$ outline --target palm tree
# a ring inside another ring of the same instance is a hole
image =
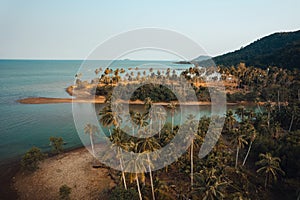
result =
[[[235,167],[236,169],[238,164],[239,150],[245,147],[243,146],[246,144],[248,144],[248,143],[245,138],[247,136],[243,134],[242,134],[239,132],[235,131],[236,136],[234,138],[232,142],[235,147],[236,145],[236,156],[235,163]]]
[[[285,174],[283,170],[280,167],[280,162],[281,162],[280,158],[276,157],[271,157],[273,156],[269,153],[263,154],[262,153],[258,156],[262,159],[260,161],[256,162],[256,165],[260,165],[262,167],[257,170],[257,173],[264,173],[265,175],[265,185],[264,183],[265,189],[272,179],[275,181],[277,180],[277,177],[279,173],[283,175]]]
[[[232,111],[233,110],[228,110],[227,114],[226,115],[225,123],[229,132],[231,132],[236,121],[236,120]]]
[[[141,128],[148,125],[147,118],[148,120],[148,113],[144,113],[142,114],[139,112],[135,112],[133,116],[133,122],[134,120],[135,124],[139,125],[138,126],[140,130]]]
[[[224,188],[228,183],[227,181],[223,180],[222,179],[222,175],[220,176],[216,174],[216,170],[215,168],[211,168],[211,169],[206,168],[206,169],[199,171],[201,172],[196,174],[200,184],[198,188],[197,186],[193,192],[194,193],[196,193],[197,197],[198,198],[199,198],[198,194],[196,192],[200,191],[201,193],[201,199],[206,200],[223,199],[224,195]]]
[[[94,156],[95,156],[95,152],[94,147],[93,138],[94,134],[98,133],[99,134],[100,132],[97,126],[93,125],[88,123],[84,128],[84,133],[89,135],[90,137],[90,141],[92,149],[93,155]]]
[[[243,161],[242,166],[244,166],[248,157],[253,143],[256,137],[256,131],[253,125],[251,124],[247,124],[247,132],[249,133],[250,139],[250,143],[245,157]]]
[[[139,171],[145,171],[145,167],[143,163],[143,157],[144,157],[143,153],[142,153],[137,156],[139,157],[133,157],[125,163],[127,171],[131,171],[134,172],[134,178],[136,182],[139,195],[139,199],[142,200],[142,196],[140,186],[138,174]]]
[[[269,129],[270,127],[270,123],[271,113],[273,109],[273,106],[269,100],[265,105],[265,107],[267,111],[267,123]]]
[[[152,165],[148,152],[153,152],[158,149],[160,148],[160,146],[156,140],[152,137],[148,137],[138,142],[136,147],[138,148],[137,151],[141,153],[141,152],[146,153],[147,153],[148,168],[150,177],[151,186],[152,192],[152,196],[153,200],[155,200],[155,194],[153,181],[151,165]]]
[[[174,121],[174,117],[176,110],[176,106],[178,105],[174,102],[170,102],[172,103],[169,103],[167,107],[170,109],[171,112],[172,124],[171,128],[172,126],[172,133],[173,131]]]
[[[104,127],[108,127],[108,129],[111,137],[112,134],[110,128],[113,124],[116,127],[118,127],[121,120],[121,119],[116,113],[112,111],[110,102],[109,105],[105,106],[100,112],[99,114],[100,116],[100,122]]]
[[[202,139],[198,134],[197,130],[194,130],[195,124],[196,123],[195,120],[195,116],[191,114],[187,116],[188,124],[190,131],[194,133],[194,137],[196,138],[192,138],[190,149],[190,160],[191,172],[190,176],[191,184],[191,188],[193,188],[194,182],[194,158],[193,160],[194,154],[193,154],[194,152],[194,145],[195,145],[194,141],[195,139],[202,140]]]
[[[243,106],[239,106],[236,111],[235,113],[240,117],[242,121],[244,121],[245,111],[245,107]]]
[[[111,138],[112,138],[112,142],[113,146],[116,146],[118,150],[117,154],[119,158],[121,171],[122,172],[122,176],[124,187],[127,191],[126,177],[125,179],[124,167],[122,153],[122,148],[127,149],[130,144],[131,143],[126,143],[126,141],[124,137],[124,135],[120,128],[116,128],[115,130],[114,128],[113,134]]]
[[[156,122],[157,119],[158,123],[158,135],[160,139],[161,136],[162,123],[166,118],[166,112],[160,107],[158,107],[154,106],[152,111],[153,113],[153,117]]]

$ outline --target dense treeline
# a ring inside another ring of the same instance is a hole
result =
[[[195,132],[195,137],[190,148],[175,163],[160,170],[144,174],[135,174],[116,172],[112,171],[119,185],[111,191],[101,194],[101,197],[125,199],[129,196],[134,199],[142,198],[151,199],[152,194],[157,199],[266,199],[294,199],[299,195],[297,190],[300,185],[300,167],[299,163],[300,155],[300,134],[298,125],[293,120],[300,118],[300,111],[294,112],[293,119],[287,118],[289,114],[281,115],[284,110],[290,110],[292,105],[299,107],[299,103],[286,105],[279,107],[270,103],[260,107],[258,114],[242,106],[234,113],[229,109],[225,117],[225,124],[220,138],[210,154],[203,159],[199,159],[197,155],[203,142],[211,119],[203,116],[198,123],[191,114],[181,127],[187,131],[197,123],[199,128]],[[137,126],[125,128],[125,132],[119,128],[122,119],[113,116],[117,113],[112,112],[110,106],[117,106],[110,103],[100,111],[100,123],[112,130],[109,137],[113,144],[119,146],[125,151],[130,151],[143,154],[165,146],[170,142],[177,133],[179,127],[169,123],[165,124],[158,133],[151,137],[146,139],[130,136],[125,133],[129,131],[135,134],[143,134],[143,126],[152,125],[148,131],[153,131],[151,127],[159,127],[164,120],[167,113],[162,114],[161,110],[151,114],[152,100],[146,97],[144,112],[131,111],[130,116]],[[176,106],[170,104],[168,112],[172,117]],[[104,152],[103,157],[109,158],[110,152]],[[125,167],[127,163],[119,163]],[[280,124],[284,119],[285,123]],[[123,178],[118,179],[118,175]]]
[[[268,36],[262,38],[256,41],[245,47],[243,47],[239,50],[219,56],[214,57],[213,60],[217,65],[230,66],[234,66],[242,62],[246,63],[249,66],[254,66],[258,67],[265,68],[269,66],[277,66],[291,70],[295,68],[299,69],[300,63],[300,30],[295,32],[289,32],[275,33]],[[204,61],[199,63],[200,65],[211,64],[211,61]]]

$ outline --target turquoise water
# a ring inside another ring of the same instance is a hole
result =
[[[49,136],[56,136],[62,137],[66,143],[65,148],[73,148],[83,146],[79,137],[74,124],[72,112],[72,104],[68,103],[60,104],[21,104],[15,101],[19,99],[29,97],[70,97],[65,91],[65,88],[73,84],[75,76],[83,61],[77,61],[17,60],[0,60],[0,163],[8,162],[9,160],[14,159],[25,153],[31,146],[36,146],[45,151],[49,151]],[[82,69],[83,75],[82,79],[86,77],[96,76],[93,69],[103,67],[111,61],[94,61],[87,63],[88,68]],[[125,60],[112,63],[111,68],[122,68],[126,69],[130,68],[141,67],[149,61],[131,61]],[[189,112],[184,115],[191,114],[202,116],[210,116],[210,106],[200,106],[200,113],[195,113],[193,106],[189,106]],[[159,65],[159,63],[178,69],[187,68],[191,65],[177,65],[170,62],[155,62],[151,61],[151,66]],[[183,116],[181,112],[176,113],[180,113],[175,116],[175,123]],[[166,120],[171,121],[170,115]],[[86,136],[87,141],[90,139]]]
[[[49,104],[29,105],[17,103],[16,100],[28,97],[69,97],[65,90],[65,88],[74,83],[74,77],[83,61],[64,61],[42,60],[0,60],[0,162],[15,158],[21,155],[33,146],[37,146],[45,151],[49,150],[49,136],[62,136],[66,143],[65,148],[74,148],[82,145],[75,128],[72,113],[72,104]],[[103,67],[111,61],[95,61],[87,63],[88,68],[84,69],[83,76],[95,76],[94,71],[95,68]],[[125,60],[112,63],[111,68],[121,67],[126,69],[132,67],[140,66],[150,62]],[[151,63],[162,63],[177,69],[182,66],[189,67],[189,65],[176,65],[171,62],[155,62],[151,61]]]

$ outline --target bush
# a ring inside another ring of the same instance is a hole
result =
[[[59,188],[59,192],[60,198],[62,200],[69,200],[70,198],[71,188],[64,184],[65,185],[63,185]]]
[[[29,150],[28,150],[22,158],[21,162],[21,166],[23,170],[27,170],[32,172],[38,169],[38,166],[39,162],[45,158],[45,154],[42,153],[40,149],[36,147],[33,147]]]
[[[128,188],[126,191],[124,187],[120,186],[116,186],[116,187],[109,191],[105,191],[107,197],[111,200],[125,200],[132,199],[130,200],[139,199],[138,193],[135,189],[131,188]]]
[[[57,154],[61,153],[63,150],[63,146],[64,142],[62,138],[60,137],[51,137],[49,138],[50,142],[50,143],[52,147],[52,153]]]

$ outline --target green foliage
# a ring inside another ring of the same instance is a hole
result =
[[[21,165],[22,169],[27,170],[32,172],[38,169],[38,166],[39,162],[45,158],[45,154],[42,153],[40,149],[36,147],[32,147],[31,149],[27,151],[23,157],[22,156]]]
[[[260,39],[241,49],[236,51],[219,56],[213,58],[214,62],[218,65],[222,65],[229,66],[236,65],[242,62],[246,63],[247,65],[260,67],[265,68],[269,66],[277,66],[288,69],[299,68],[300,64],[300,31],[296,31],[297,32],[276,33]],[[208,61],[200,62],[200,65],[212,64]]]
[[[64,185],[63,185],[59,188],[59,192],[60,200],[70,200],[71,188],[66,185],[65,183]]]
[[[50,143],[52,147],[52,153],[54,154],[58,154],[62,152],[63,152],[63,146],[64,142],[62,138],[60,137],[51,137],[49,138],[50,142]]]
[[[128,190],[125,190],[124,187],[120,186],[117,186],[109,192],[109,199],[112,200],[134,200],[139,198],[138,194],[136,190],[137,189],[132,188],[128,188]]]

